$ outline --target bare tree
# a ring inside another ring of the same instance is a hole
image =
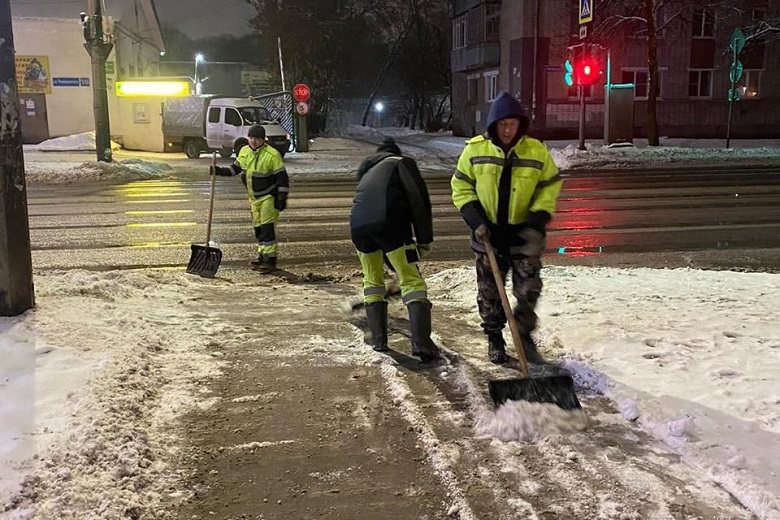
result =
[[[599,13],[610,13],[601,17],[599,22],[595,25],[592,35],[593,41],[605,43],[626,40],[630,35],[643,36],[646,40],[646,50],[648,74],[647,120],[646,131],[649,146],[659,146],[657,112],[657,100],[660,92],[659,83],[658,42],[659,36],[684,27],[689,14],[697,3],[689,0],[605,0],[599,4]]]

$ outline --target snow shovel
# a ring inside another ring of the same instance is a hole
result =
[[[195,274],[205,278],[213,278],[215,275],[220,265],[222,257],[222,251],[217,248],[210,247],[210,239],[213,209],[216,173],[212,172],[210,184],[210,197],[207,228],[207,232],[205,246],[194,244],[191,245],[191,256],[186,271],[189,274]],[[216,166],[216,152],[214,152],[212,158],[212,166]]]
[[[561,374],[542,376],[531,376],[523,347],[518,324],[515,318],[505,290],[504,281],[498,266],[493,248],[489,240],[485,239],[484,244],[498,291],[501,298],[502,304],[510,329],[513,341],[524,377],[519,379],[492,380],[488,382],[490,395],[496,407],[508,400],[517,400],[542,403],[553,403],[566,410],[582,408],[574,390],[573,380],[569,374]]]

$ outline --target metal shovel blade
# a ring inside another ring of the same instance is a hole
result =
[[[215,248],[193,244],[191,246],[191,256],[186,271],[189,274],[194,274],[206,278],[213,278],[216,274],[221,262],[222,256],[222,250]]]
[[[531,377],[516,379],[494,380],[488,382],[490,395],[496,407],[508,400],[555,404],[565,410],[579,409],[581,405],[575,393],[573,380],[570,375],[554,375],[550,376]]]

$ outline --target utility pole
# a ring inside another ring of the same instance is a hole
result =
[[[81,19],[84,30],[85,46],[91,58],[93,94],[93,108],[95,127],[97,161],[112,162],[112,156],[110,138],[110,129],[106,83],[105,62],[113,46],[113,29],[108,18],[103,16],[102,7],[102,0],[87,0],[89,14],[81,13]],[[104,27],[105,20],[109,23]]]
[[[15,54],[9,0],[0,0],[0,97],[2,101],[0,105],[0,316],[15,316],[33,307],[35,303],[32,276],[32,266],[21,132],[16,81]]]

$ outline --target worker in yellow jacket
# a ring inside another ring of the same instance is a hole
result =
[[[276,230],[280,212],[286,209],[289,190],[289,180],[282,157],[278,151],[265,142],[265,128],[260,125],[253,125],[248,132],[248,145],[241,148],[234,163],[228,167],[213,166],[211,174],[226,176],[240,175],[247,190],[255,236],[258,242],[256,259],[249,262],[252,268],[268,274],[276,269],[278,248]]]
[[[469,140],[459,158],[456,170],[451,180],[452,200],[472,232],[471,245],[476,254],[477,301],[483,329],[488,338],[488,356],[491,362],[499,364],[507,361],[503,331],[506,321],[498,291],[485,251],[484,239],[489,239],[495,251],[500,271],[504,279],[512,271],[513,293],[517,301],[513,313],[521,328],[524,352],[531,363],[544,363],[531,334],[537,323],[537,316],[534,309],[542,289],[541,270],[541,256],[545,247],[546,227],[554,214],[562,183],[558,170],[546,146],[541,142],[526,135],[530,121],[519,102],[507,93],[502,93],[492,102],[487,121],[487,133]]]

